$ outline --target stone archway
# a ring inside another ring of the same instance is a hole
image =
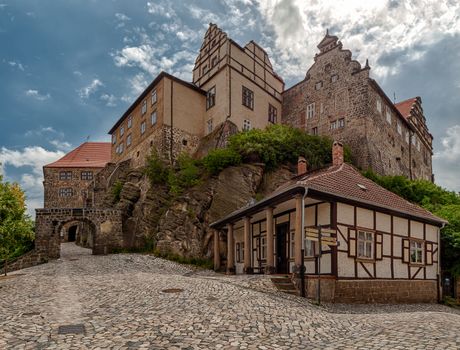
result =
[[[60,242],[74,242],[81,247],[86,248],[92,249],[94,245],[94,240],[96,232],[96,228],[94,223],[89,219],[86,218],[76,219],[72,219],[66,222],[61,222],[56,229],[60,233]]]
[[[50,259],[56,259],[60,257],[61,230],[69,228],[77,223],[80,229],[80,239],[82,239],[85,228],[90,232],[91,236],[86,238],[86,243],[91,242],[93,254],[107,254],[118,248],[124,247],[122,228],[122,216],[120,210],[106,209],[79,208],[77,209],[36,209],[36,231],[35,248],[36,252]]]

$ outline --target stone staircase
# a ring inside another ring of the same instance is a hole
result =
[[[271,280],[277,289],[285,293],[292,295],[298,295],[297,289],[295,287],[292,281],[290,276],[286,275],[277,275],[271,278]]]

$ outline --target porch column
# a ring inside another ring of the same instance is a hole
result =
[[[248,274],[252,274],[253,273],[253,269],[251,265],[251,231],[251,225],[250,221],[251,217],[245,217],[244,220],[244,273]]]
[[[302,261],[302,209],[303,211],[302,204],[302,195],[297,195],[293,198],[295,198],[296,213],[295,218],[295,224],[294,247],[294,251],[295,265],[299,272]]]
[[[235,252],[234,241],[233,224],[231,223],[227,225],[227,274],[233,274],[235,273],[234,252]]]
[[[270,274],[275,273],[274,256],[274,230],[273,211],[274,207],[268,207],[266,210],[266,222],[267,238],[266,236],[267,242],[266,246],[267,248],[267,264],[265,272],[266,274]]]
[[[219,239],[219,232],[218,230],[214,230],[214,240],[213,238],[214,244],[214,270],[219,270],[220,266],[220,258]]]

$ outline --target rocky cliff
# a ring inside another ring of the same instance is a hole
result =
[[[188,257],[209,257],[211,253],[210,248],[212,233],[209,227],[211,223],[237,209],[246,205],[255,198],[259,199],[269,193],[294,174],[287,168],[282,168],[274,172],[265,173],[263,164],[246,164],[225,169],[217,176],[208,178],[198,185],[186,191],[179,196],[172,196],[165,185],[159,185],[151,186],[147,177],[142,173],[141,169],[133,169],[123,176],[123,185],[120,195],[120,200],[113,205],[124,212],[123,225],[124,240],[127,246],[139,248],[150,243],[155,245],[156,249],[162,252],[170,252]]]

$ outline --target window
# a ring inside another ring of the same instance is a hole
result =
[[[243,131],[247,131],[251,130],[251,121],[246,119],[245,119],[243,123]]]
[[[128,119],[127,125],[128,129],[132,127],[132,116],[129,116]]]
[[[71,197],[73,194],[73,189],[71,188],[60,188],[59,191],[59,197]]]
[[[146,113],[147,109],[147,102],[145,99],[142,103],[142,106],[141,111],[142,115]]]
[[[207,65],[204,65],[202,69],[202,73],[203,75],[207,73],[208,68]]]
[[[122,143],[120,143],[119,148],[119,152],[120,154],[123,153],[124,149],[124,144]]]
[[[313,129],[312,127],[312,135],[318,135],[318,127],[314,127]]]
[[[244,242],[239,242],[241,243],[236,243],[236,261],[240,263],[243,262],[244,262]]]
[[[417,139],[417,148],[419,152],[421,148],[421,146],[420,148],[421,144],[421,143],[419,139]]]
[[[62,180],[72,180],[72,172],[70,171],[61,171],[59,174],[59,179]]]
[[[126,143],[127,141],[127,147],[131,145],[132,141],[132,136],[130,133],[127,137]]]
[[[412,145],[416,146],[416,141],[417,143],[416,136],[417,135],[413,135],[412,138]]]
[[[358,237],[357,241],[358,247],[357,251],[358,253],[358,258],[362,258],[371,259],[373,258],[373,243],[374,245],[373,233],[370,232],[358,231]]]
[[[409,144],[409,140],[410,136],[408,131],[405,136],[405,140],[407,144]]]
[[[124,129],[123,125],[120,129],[120,136],[121,138],[124,134]]]
[[[146,130],[146,125],[145,120],[143,123],[142,121],[140,128],[141,126],[141,134],[144,134]]]
[[[277,120],[277,110],[273,105],[269,104],[268,117],[268,121],[271,123],[276,124]]]
[[[378,112],[381,113],[382,111],[382,106],[381,101],[379,97],[377,97],[376,102],[376,107]]]
[[[216,87],[214,86],[208,90],[206,96],[206,111],[215,105],[216,93]]]
[[[306,257],[314,257],[315,255],[315,243],[313,240],[306,238],[305,237],[304,246],[305,246],[304,255]]]
[[[216,66],[218,61],[218,57],[216,56],[212,58],[211,67],[212,67]]]
[[[155,125],[157,122],[157,112],[156,110],[152,112],[151,115],[151,125]]]
[[[400,135],[402,135],[402,128],[400,123],[398,120],[397,125],[397,130]]]
[[[423,263],[423,242],[419,241],[415,241],[411,240],[410,243],[410,263],[421,264]]]
[[[255,108],[254,107],[254,92],[249,89],[243,86],[242,89],[242,104],[247,107],[251,109]]]
[[[334,130],[337,129],[337,121],[334,121],[330,122],[330,130]]]
[[[267,252],[266,245],[266,236],[262,236],[261,239],[261,259],[266,259]]]
[[[314,117],[315,111],[315,103],[310,103],[312,104],[307,105],[307,119],[310,119]]]
[[[116,134],[112,134],[112,144],[116,144],[117,140]]]
[[[319,90],[321,89],[323,85],[322,81],[318,82],[315,84],[315,90]]]
[[[386,115],[386,120],[390,125],[391,123],[391,114],[389,110],[387,108]]]
[[[156,89],[152,91],[151,96],[151,103],[152,105],[156,103],[157,101],[157,93]]]
[[[93,178],[93,172],[91,171],[82,171],[81,174],[81,180],[92,180]]]
[[[345,126],[345,120],[344,118],[340,118],[339,120],[338,118],[338,128],[344,128]]]
[[[337,81],[338,81],[338,76],[339,75],[335,74],[331,76],[331,82],[333,83]]]
[[[209,119],[207,122],[207,133],[210,134],[213,130],[213,123],[212,119]]]

